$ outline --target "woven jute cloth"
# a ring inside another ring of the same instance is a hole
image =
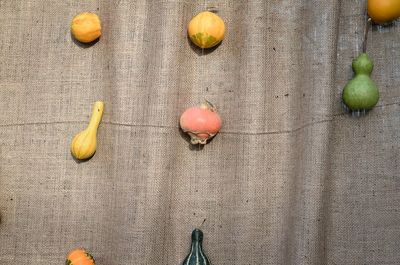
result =
[[[347,113],[341,105],[341,89],[352,76],[351,60],[361,52],[365,25],[365,1],[275,0],[210,0],[200,1],[178,0],[55,1],[51,0],[8,0],[0,3],[0,265],[64,264],[67,252],[78,247],[84,247],[95,257],[97,265],[179,265],[189,252],[191,231],[199,225],[204,234],[203,250],[214,265],[317,264],[400,264],[400,27],[398,23],[385,27],[371,26],[366,50],[376,64],[372,76],[380,89],[381,97],[377,106],[367,114],[355,117]],[[179,129],[179,117],[186,108],[202,103],[206,99],[215,105],[223,121],[221,132],[203,148],[190,146],[188,139]],[[209,7],[216,9],[228,28],[222,45],[210,51],[203,51],[194,47],[187,38],[187,24],[193,16]],[[99,128],[97,152],[91,160],[81,163],[72,158],[69,147],[73,136],[87,126],[93,103],[98,100],[105,101],[105,112]],[[80,45],[70,37],[70,22],[75,15],[85,11],[96,12],[102,20],[103,36],[94,45]]]

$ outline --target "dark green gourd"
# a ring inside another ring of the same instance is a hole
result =
[[[192,237],[191,250],[189,254],[185,259],[182,264],[183,265],[211,265],[210,261],[208,259],[203,252],[202,247],[203,236],[203,232],[199,229],[195,229],[192,233]]]
[[[353,70],[355,74],[354,78],[348,82],[344,88],[342,97],[343,101],[350,110],[367,110],[373,108],[377,103],[379,99],[379,92],[377,87],[374,82],[370,77],[370,75],[373,69],[373,62],[366,53],[363,53],[353,60],[352,65]]]

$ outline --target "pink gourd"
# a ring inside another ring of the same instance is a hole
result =
[[[198,107],[193,107],[186,109],[184,113],[180,116],[180,125],[183,131],[190,135],[192,144],[206,144],[208,139],[212,138],[218,133],[220,129],[222,124],[221,119],[214,106],[207,101]]]

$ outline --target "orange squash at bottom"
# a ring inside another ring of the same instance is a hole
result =
[[[90,255],[86,250],[82,249],[76,249],[72,251],[67,255],[66,265],[95,265],[95,262],[93,256]]]

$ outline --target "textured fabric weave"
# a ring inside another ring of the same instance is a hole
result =
[[[366,115],[356,118],[346,113],[341,106],[341,90],[352,75],[351,60],[361,52],[365,22],[365,1],[273,0],[210,0],[200,1],[178,0],[55,1],[47,0],[7,0],[0,4],[0,265],[64,264],[66,253],[77,247],[85,247],[96,259],[98,265],[148,264],[172,265],[181,263],[189,251],[191,231],[206,219],[201,228],[204,233],[204,250],[213,265],[318,264],[399,264],[400,256],[400,114],[400,26],[396,23],[388,27],[373,26],[369,33],[367,51],[376,64],[372,77],[380,88],[381,96],[378,106]],[[187,138],[178,130],[179,115],[187,108],[201,103],[205,98],[216,106],[223,120],[222,131],[204,148],[191,148]],[[216,7],[227,26],[226,38],[217,48],[204,52],[192,46],[187,38],[186,27],[192,16],[210,6]],[[71,156],[69,147],[72,137],[87,125],[93,104],[97,100],[105,101],[105,112],[98,133],[98,147],[95,156],[87,162],[77,163]],[[102,20],[103,36],[92,46],[78,44],[71,39],[69,26],[73,16],[84,11],[96,12]]]

